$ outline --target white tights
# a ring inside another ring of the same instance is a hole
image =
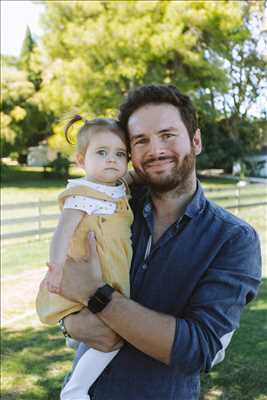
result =
[[[60,400],[90,400],[88,393],[89,389],[106,367],[117,354],[120,351],[118,350],[106,353],[93,349],[88,349],[82,356],[78,362],[72,373],[71,378],[62,390],[60,396]]]

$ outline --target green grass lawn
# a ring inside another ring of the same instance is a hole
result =
[[[202,399],[209,400],[217,399],[238,400],[267,400],[267,382],[266,378],[267,364],[267,278],[262,283],[257,299],[249,306],[243,315],[241,321],[241,327],[236,333],[233,338],[229,349],[227,350],[224,362],[217,366],[208,374],[203,376],[202,381],[205,395]]]
[[[71,362],[73,358],[73,351],[66,348],[63,338],[57,327],[42,327],[33,319],[27,319],[9,328],[2,329],[2,365],[1,369],[2,385],[1,399],[8,400],[58,400],[60,387],[65,375],[71,366]],[[202,374],[202,383],[203,391],[201,400],[267,400],[266,374],[267,368],[267,301],[267,279],[265,279],[261,286],[257,299],[250,305],[242,316],[241,327],[236,333],[228,350],[224,362],[218,365],[208,374]]]
[[[11,166],[5,167],[5,171],[2,175],[2,190],[1,203],[10,203],[28,201],[34,201],[40,198],[44,200],[55,199],[60,192],[66,185],[66,180],[62,179],[48,178],[44,178],[43,173],[43,168],[39,167],[32,167]],[[229,188],[237,186],[234,182],[226,179],[215,179],[203,179],[202,181],[204,188]],[[70,170],[71,178],[76,178],[82,175],[82,170],[72,166]]]
[[[26,167],[12,166],[4,169],[4,173],[2,176],[2,190],[1,203],[11,203],[29,201],[37,201],[38,199],[47,200],[54,200],[66,184],[66,180],[55,178],[44,178],[43,173],[43,169],[40,167]],[[71,168],[71,177],[74,178],[80,176],[81,171],[76,168]]]
[[[11,275],[40,268],[45,266],[45,264],[48,260],[49,246],[49,240],[47,239],[40,240],[42,241],[37,240],[30,242],[19,243],[2,248],[1,253],[1,275],[4,276]]]
[[[66,183],[64,179],[48,179],[43,177],[42,168],[34,167],[9,167],[5,173],[5,179],[3,180],[1,202],[2,204],[43,200],[56,200],[57,196],[64,189]],[[52,235],[46,235],[39,240],[27,239],[12,239],[1,244],[9,243],[3,248],[1,256],[2,266],[2,273],[7,274],[12,274],[24,270],[24,268],[30,269],[43,266],[47,259],[48,253],[48,238]],[[259,206],[261,207],[246,208],[230,211],[248,222],[256,229],[260,236],[262,246],[264,265],[264,275],[267,276],[267,206]],[[204,179],[201,181],[204,189],[236,189],[236,183],[226,179]],[[26,216],[38,211],[29,209],[22,209],[17,211],[16,217]],[[17,227],[14,225],[2,225],[2,233],[16,231]],[[71,177],[75,177],[80,176],[81,170],[72,167],[71,172]],[[45,213],[58,213],[58,207],[45,208]],[[14,210],[4,211],[5,218],[14,218]],[[41,223],[43,227],[55,226],[56,220]],[[20,226],[20,229],[37,229],[37,222],[32,227],[28,225]],[[252,185],[251,189],[252,193],[262,191],[262,189]],[[213,198],[215,193],[208,193],[208,197]],[[266,192],[262,192],[262,199],[266,198]],[[221,202],[223,206],[226,202]],[[15,245],[16,251],[13,250]],[[17,254],[20,255],[18,260]]]
[[[64,340],[57,327],[44,328],[28,327],[19,330],[13,329],[2,329],[2,363],[1,374],[2,382],[1,399],[10,400],[59,400],[59,395],[60,387],[63,381],[64,376],[70,368],[73,355],[73,351],[66,348]]]
[[[57,328],[41,326],[36,316],[28,316],[9,325],[1,330],[1,339],[2,364],[1,371],[1,399],[10,400],[58,400],[60,387],[64,376],[71,366],[73,351],[65,347],[65,343]],[[267,386],[266,382],[267,360],[267,278],[261,286],[258,298],[247,309],[243,315],[240,329],[234,336],[224,362],[216,367],[208,374],[202,376],[203,390],[202,400],[267,400]],[[12,245],[4,246],[1,255],[2,276],[7,278],[7,289],[5,293],[12,296],[12,291],[16,286],[16,299],[17,305],[8,302],[8,317],[16,315],[12,307],[16,310],[21,301],[22,313],[28,311],[28,307],[33,307],[33,295],[25,290],[25,285],[19,290],[20,274],[16,279],[17,274],[28,271],[32,284],[34,277],[30,272],[44,266],[48,257],[49,237],[45,237],[40,240],[21,242],[17,241]],[[1,203],[8,203],[34,201],[40,198],[44,200],[56,199],[57,195],[65,186],[65,180],[42,179],[42,170],[37,168],[21,168],[17,167],[10,170],[6,176],[3,185]],[[266,262],[266,206],[240,209],[238,215],[252,224],[259,233],[261,238],[265,262],[265,269],[267,277]],[[228,180],[222,181],[214,180],[203,181],[204,188],[229,188],[236,186]],[[73,170],[73,177],[78,176],[79,171]]]

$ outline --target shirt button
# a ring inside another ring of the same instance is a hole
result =
[[[147,213],[151,211],[151,206],[152,205],[148,204],[144,207],[144,211]]]
[[[143,270],[146,270],[147,268],[147,264],[143,264],[142,267]]]

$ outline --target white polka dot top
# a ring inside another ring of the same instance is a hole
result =
[[[87,197],[85,196],[74,195],[67,198],[64,203],[64,208],[73,209],[77,209],[85,212],[90,215],[91,214],[113,214],[116,209],[116,203],[111,202]],[[110,186],[89,181],[84,178],[80,178],[76,179],[72,179],[68,180],[67,189],[83,185],[98,191],[107,195],[115,199],[118,199],[126,196],[126,189],[124,183],[117,186]]]

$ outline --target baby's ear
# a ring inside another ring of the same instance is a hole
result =
[[[76,158],[76,162],[79,167],[83,168],[84,166],[84,155],[80,153],[77,153]]]

